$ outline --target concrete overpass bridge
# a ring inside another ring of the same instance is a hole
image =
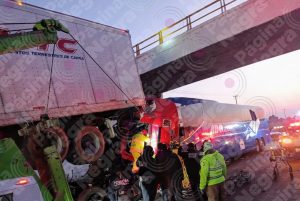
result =
[[[237,6],[233,5],[239,0],[233,0],[229,2],[225,0],[216,0],[192,14],[164,29],[134,46],[139,70],[146,95],[157,95],[167,91],[238,68],[283,54],[300,49],[300,0],[249,0]]]

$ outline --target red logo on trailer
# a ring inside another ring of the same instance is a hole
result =
[[[78,43],[74,40],[68,39],[61,38],[63,39],[59,39],[57,43],[58,48],[62,51],[69,54],[73,54],[78,50],[71,47],[75,45]]]
[[[73,47],[78,43],[75,40],[63,38],[60,38],[57,42],[57,44],[56,44],[59,50],[60,50],[65,53],[69,54],[73,54],[78,50]],[[48,49],[49,45],[47,44],[45,45],[40,46],[39,45],[38,50],[44,51],[48,51]]]

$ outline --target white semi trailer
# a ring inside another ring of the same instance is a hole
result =
[[[1,0],[0,5],[0,34],[7,34],[25,31],[33,26],[29,24],[45,19],[53,18],[59,21],[69,30],[70,34],[62,32],[58,33],[58,41],[55,45],[46,45],[2,55],[0,57],[0,138],[13,138],[33,167],[43,172],[44,164],[37,159],[43,147],[54,144],[62,159],[66,159],[72,164],[83,164],[92,163],[100,172],[109,169],[113,165],[108,162],[97,166],[97,162],[106,152],[110,153],[118,149],[125,150],[127,141],[131,135],[138,131],[138,123],[140,110],[144,103],[145,99],[132,47],[130,35],[127,30],[119,29],[23,3],[7,0]],[[83,195],[96,192],[99,186],[94,189],[87,185],[88,189]],[[40,174],[42,181],[48,177]],[[99,174],[93,175],[99,178]]]

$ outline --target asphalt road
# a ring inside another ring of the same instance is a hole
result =
[[[235,161],[228,165],[228,176],[231,176],[243,170],[249,171],[252,177],[251,182],[239,188],[235,188],[235,192],[229,189],[230,196],[227,195],[228,201],[300,201],[300,160],[298,159],[289,160],[290,163],[293,169],[294,179],[292,180],[290,179],[290,175],[288,170],[288,166],[281,162],[278,164],[279,174],[278,179],[274,180],[273,172],[274,162],[270,162],[270,151],[265,151],[261,153],[250,153]]]

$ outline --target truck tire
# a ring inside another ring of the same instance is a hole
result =
[[[68,137],[62,128],[56,127],[50,127],[52,128],[48,128],[43,131],[44,135],[40,135],[34,136],[30,139],[28,141],[28,145],[27,145],[30,150],[31,153],[35,153],[39,152],[48,146],[55,145],[57,151],[60,155],[62,161],[65,159],[69,150],[69,142]]]
[[[93,126],[86,126],[81,129],[77,135],[74,140],[74,145],[75,153],[79,160],[79,161],[83,161],[89,163],[97,160],[103,155],[105,146],[105,141],[103,135],[98,128],[97,128]]]
[[[46,129],[46,132],[49,137],[53,136],[56,141],[56,143],[54,140],[54,145],[56,146],[57,150],[60,155],[62,162],[65,159],[69,150],[69,142],[67,134],[66,134],[62,128],[57,127],[54,127]]]
[[[86,189],[81,192],[76,200],[77,201],[93,201],[95,200],[100,201],[104,201],[106,196],[106,192],[101,188],[97,187],[91,187]]]

